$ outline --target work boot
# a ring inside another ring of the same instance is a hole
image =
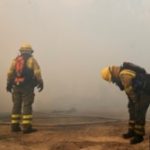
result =
[[[130,144],[137,144],[143,141],[144,139],[142,135],[135,134],[135,136],[130,140]]]
[[[24,129],[23,132],[25,134],[29,134],[37,131],[37,129],[33,128],[29,129]]]
[[[17,124],[11,124],[11,131],[14,132],[20,132],[21,130],[20,126],[17,122]]]
[[[37,131],[37,129],[33,128],[31,127],[33,126],[27,126],[29,127],[24,127],[23,129],[23,133],[26,134],[32,133]]]
[[[123,134],[122,136],[124,139],[128,139],[133,137],[134,135],[134,131],[133,130],[129,130],[128,132]]]

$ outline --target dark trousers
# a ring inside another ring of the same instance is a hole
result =
[[[135,101],[134,99],[134,101],[131,99],[129,99],[128,107],[129,115],[129,128],[130,130],[134,130],[134,132],[138,134],[143,135],[145,134],[145,125],[146,113],[148,109],[150,102],[150,95],[141,94],[139,98]]]
[[[34,88],[29,86],[27,87],[16,87],[13,89],[12,98],[13,102],[12,115],[12,124],[18,124],[22,123],[22,125],[31,126],[32,116],[32,105],[34,101]]]

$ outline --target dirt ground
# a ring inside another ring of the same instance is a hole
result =
[[[45,118],[43,119],[37,118],[33,124],[38,130],[37,132],[30,134],[15,133],[11,133],[9,123],[0,123],[0,150],[150,150],[149,145],[149,140],[150,126],[150,122],[147,122],[146,130],[146,134],[144,142],[133,146],[129,144],[129,140],[122,139],[121,135],[127,128],[127,121],[116,120],[112,120],[101,118],[93,118],[94,121],[92,123],[92,118],[85,118],[89,121],[78,121],[84,119],[84,117],[79,117],[73,120],[69,118],[57,117],[57,124],[51,117],[51,121]],[[37,123],[41,121],[41,124]]]

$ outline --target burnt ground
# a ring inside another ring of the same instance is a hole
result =
[[[147,122],[146,130],[146,134],[144,142],[133,146],[129,144],[129,140],[122,139],[121,134],[127,130],[127,120],[117,120],[108,118],[81,116],[70,116],[62,115],[60,116],[56,116],[50,117],[46,116],[40,117],[42,116],[35,117],[33,124],[38,130],[37,132],[30,134],[15,133],[11,133],[9,123],[7,119],[2,121],[0,125],[0,150],[150,150],[149,145],[150,122]]]

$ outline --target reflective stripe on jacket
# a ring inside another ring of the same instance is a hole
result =
[[[132,85],[132,81],[135,76],[136,76],[136,72],[132,71],[133,70],[123,69],[124,70],[120,71],[119,77],[120,77],[121,82],[124,87],[124,89],[127,95],[131,96],[131,97],[135,95]]]

